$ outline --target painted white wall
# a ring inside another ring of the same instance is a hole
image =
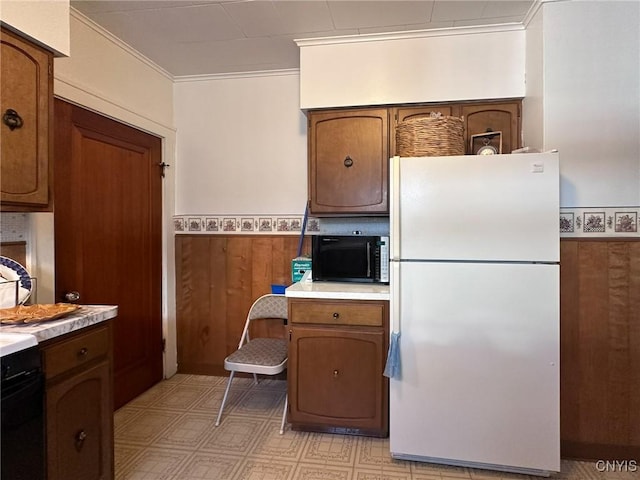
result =
[[[543,40],[543,19],[542,10],[538,9],[534,17],[530,20],[526,30],[526,58],[525,71],[526,95],[523,100],[522,113],[522,145],[538,150],[543,151],[544,141],[544,79],[543,56],[544,47]]]
[[[72,55],[68,58],[55,58],[54,63],[54,95],[160,137],[163,139],[163,160],[172,166],[176,166],[176,134],[173,121],[173,78],[76,11],[72,9],[70,18]],[[177,360],[175,314],[175,272],[173,228],[175,167],[166,170],[163,194],[163,329],[167,344],[165,359],[165,376],[171,376],[177,371]],[[52,292],[55,273],[50,271],[54,266],[53,214],[42,213],[32,216],[31,227],[37,240],[36,245],[37,264],[42,270],[37,277],[47,280],[47,285],[40,284],[39,288]]]
[[[570,1],[543,3],[544,143],[544,149],[558,148],[561,160],[561,207],[607,207],[640,205],[640,3],[635,1]]]
[[[65,56],[70,55],[69,0],[1,0],[0,5],[0,19],[32,40],[54,51],[56,55]]]
[[[176,82],[174,92],[176,124],[179,128],[177,179],[176,184],[176,214],[302,214],[307,200],[307,167],[306,118],[299,108],[299,75],[296,70],[231,76],[182,78]]]
[[[312,40],[299,40],[300,50],[301,88],[300,106],[304,109],[349,106],[521,97],[525,96],[525,32],[522,26],[485,27],[433,30],[420,33],[371,35],[358,38],[348,37]]]

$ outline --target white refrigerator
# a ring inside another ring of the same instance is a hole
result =
[[[547,476],[560,470],[559,399],[559,166],[557,153],[408,158],[392,157],[390,186],[391,304],[392,349],[400,368],[390,379],[390,451],[395,458]]]

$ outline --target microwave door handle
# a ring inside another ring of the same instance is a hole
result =
[[[371,278],[371,242],[367,242],[367,277],[370,278]]]

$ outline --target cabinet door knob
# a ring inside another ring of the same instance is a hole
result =
[[[12,131],[17,128],[21,128],[23,125],[23,120],[20,116],[15,110],[11,109],[7,109],[3,116],[3,123]]]
[[[88,353],[88,348],[84,347],[78,351],[78,355],[79,357],[83,357],[87,355]]]
[[[334,378],[338,377],[339,373],[339,370],[335,369],[333,372],[333,374]]]
[[[87,436],[86,432],[83,430],[81,430],[76,434],[75,439],[75,444],[76,450],[80,451]]]
[[[333,318],[336,319],[338,319],[340,315],[338,312],[334,312],[333,314]]]
[[[344,166],[348,168],[352,166],[354,162],[353,161],[350,156],[347,156],[344,160]]]

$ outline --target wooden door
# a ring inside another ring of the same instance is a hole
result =
[[[64,294],[79,292],[78,304],[113,304],[119,306],[114,328],[114,407],[118,408],[159,381],[163,375],[161,301],[161,173],[158,165],[161,161],[161,139],[57,99],[55,105],[55,189],[54,193],[56,301],[68,301]]]
[[[337,110],[322,112],[312,112],[309,117],[309,178],[310,212],[314,214],[382,214],[388,212],[388,112],[386,108],[377,109]]]

